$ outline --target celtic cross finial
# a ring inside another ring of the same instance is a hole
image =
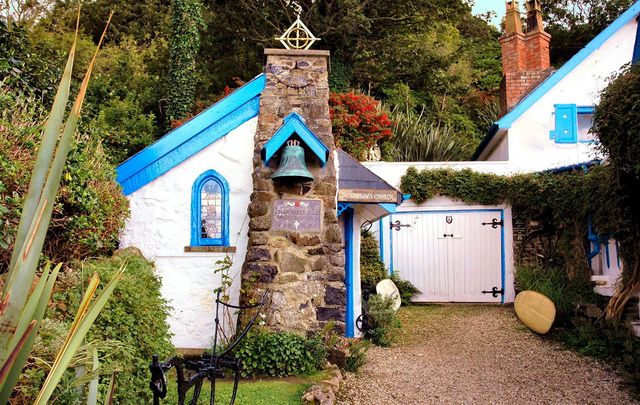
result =
[[[276,39],[280,41],[286,49],[305,50],[309,49],[315,42],[320,40],[320,38],[315,37],[302,21],[300,19],[300,10],[299,10],[297,19],[281,36],[276,38]]]

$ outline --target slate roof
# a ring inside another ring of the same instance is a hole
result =
[[[339,189],[391,190],[401,193],[396,189],[345,152],[339,148],[337,149],[339,172]]]

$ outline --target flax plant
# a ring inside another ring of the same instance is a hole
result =
[[[71,79],[76,48],[80,9],[78,8],[76,33],[48,121],[45,126],[25,201],[17,234],[6,284],[0,302],[0,404],[6,404],[30,353],[60,269],[60,263],[51,270],[51,264],[46,264],[39,279],[36,274],[45,238],[64,167],[77,126],[94,64],[111,19],[110,17],[85,75],[74,104],[63,127],[63,122],[70,91]],[[63,345],[59,351],[35,404],[46,404],[76,352],[81,346],[88,331],[108,299],[125,270],[124,265],[102,291],[94,299],[100,279],[94,274]]]

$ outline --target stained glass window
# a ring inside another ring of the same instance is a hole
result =
[[[205,246],[209,245],[218,246],[224,246],[228,245],[229,224],[229,207],[228,194],[229,188],[225,179],[213,170],[209,170],[198,177],[193,186],[192,207],[191,244],[194,246]]]
[[[218,239],[222,238],[222,191],[218,182],[212,179],[205,181],[201,189],[201,237],[208,239]]]

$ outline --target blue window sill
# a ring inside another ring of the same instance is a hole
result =
[[[191,253],[236,253],[237,248],[234,246],[184,246],[184,252]]]

